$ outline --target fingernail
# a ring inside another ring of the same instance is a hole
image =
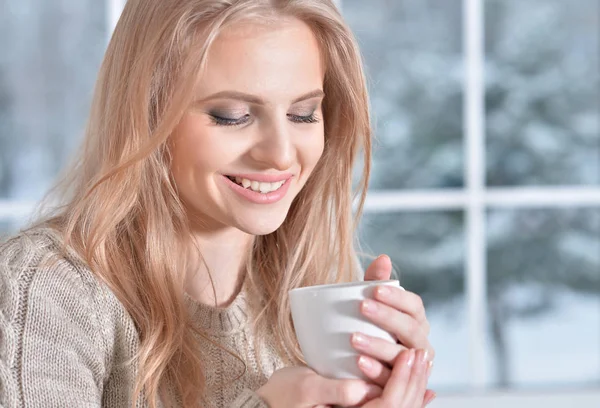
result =
[[[424,349],[423,352],[423,356],[421,362],[423,362],[423,363],[427,362],[428,358],[428,354],[429,354],[428,350]]]
[[[368,339],[363,335],[359,333],[354,333],[352,336],[352,341],[355,345],[359,346],[364,347],[368,345]]]
[[[410,349],[408,352],[409,354],[407,362],[407,365],[410,367],[412,367],[414,363],[415,357],[415,351],[414,349]]]
[[[437,396],[437,394],[435,393],[433,393],[430,398],[426,401],[425,402],[425,406],[429,405]]]
[[[373,314],[376,312],[377,306],[375,302],[367,299],[362,302],[362,309],[365,314]]]
[[[369,370],[372,368],[372,364],[370,360],[367,358],[363,356],[360,356],[358,362],[358,364],[362,367],[367,370]]]
[[[390,293],[389,288],[388,288],[384,286],[380,286],[376,288],[376,296],[380,297],[381,298],[385,298]]]
[[[387,254],[381,254],[377,257],[378,259],[383,257],[390,258]]]
[[[432,370],[434,364],[433,361],[430,361],[428,365],[427,372],[427,377],[430,378]]]
[[[367,395],[366,399],[369,400],[378,397],[382,394],[382,390],[380,387],[373,384],[368,384],[367,387]]]

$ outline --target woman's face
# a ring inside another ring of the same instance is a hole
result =
[[[206,68],[201,77],[194,102],[174,132],[172,148],[172,171],[180,195],[193,221],[195,229],[210,230],[233,227],[253,235],[270,234],[282,224],[294,198],[302,188],[321,156],[324,146],[324,130],[322,109],[324,69],[318,44],[309,27],[297,19],[282,19],[277,25],[239,24],[223,32],[210,49]]]

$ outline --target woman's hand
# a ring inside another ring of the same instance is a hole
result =
[[[344,407],[361,406],[367,402],[381,395],[382,389],[376,385],[360,380],[339,380],[322,377],[308,367],[288,367],[276,371],[270,378],[267,383],[255,392],[267,403],[270,408],[305,408],[324,407],[336,405]]]
[[[402,351],[394,362],[391,373],[381,396],[372,400],[363,406],[363,408],[422,408],[431,402],[435,396],[433,393],[428,396],[426,389],[430,367],[424,351],[411,349]]]
[[[352,345],[361,355],[358,361],[361,371],[376,384],[385,387],[391,375],[391,369],[402,351],[410,349],[422,349],[426,353],[425,357],[430,371],[433,364],[435,352],[428,339],[430,326],[427,320],[422,300],[418,295],[395,287],[381,286],[374,291],[374,300],[369,299],[361,302],[361,312],[378,326],[391,333],[398,339],[398,344],[393,344],[387,341],[371,337],[361,333],[355,333],[352,337]],[[365,274],[365,280],[385,280],[390,279],[392,267],[389,257],[385,256],[380,256],[372,262]],[[435,394],[428,389],[424,399],[431,399]]]

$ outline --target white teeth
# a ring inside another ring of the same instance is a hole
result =
[[[239,177],[235,177],[235,183],[239,184],[245,188],[249,188],[254,191],[264,194],[274,191],[278,190],[285,182],[284,180],[278,182],[272,183],[253,181],[243,178]]]
[[[271,183],[268,183],[262,182],[260,183],[259,184],[259,191],[262,193],[266,193],[270,191],[271,191]]]

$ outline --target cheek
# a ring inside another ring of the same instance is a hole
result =
[[[323,153],[324,149],[324,135],[322,130],[314,136],[308,139],[309,140],[304,147],[304,167],[312,172],[312,171],[321,157]]]
[[[172,145],[172,157],[171,170],[178,189],[188,199],[193,196],[204,195],[207,191],[197,191],[207,189],[206,180],[208,176],[218,170],[218,162],[224,160],[224,149],[219,149],[219,146],[211,142],[210,134],[204,129],[189,125],[180,127],[178,132],[174,137]]]
[[[182,123],[177,134],[174,138],[173,147],[173,159],[172,166],[175,173],[179,173],[180,177],[187,178],[191,177],[200,178],[220,170],[234,159],[235,153],[233,148],[223,136],[218,134],[212,129],[202,124],[196,123],[188,120],[186,123]]]

